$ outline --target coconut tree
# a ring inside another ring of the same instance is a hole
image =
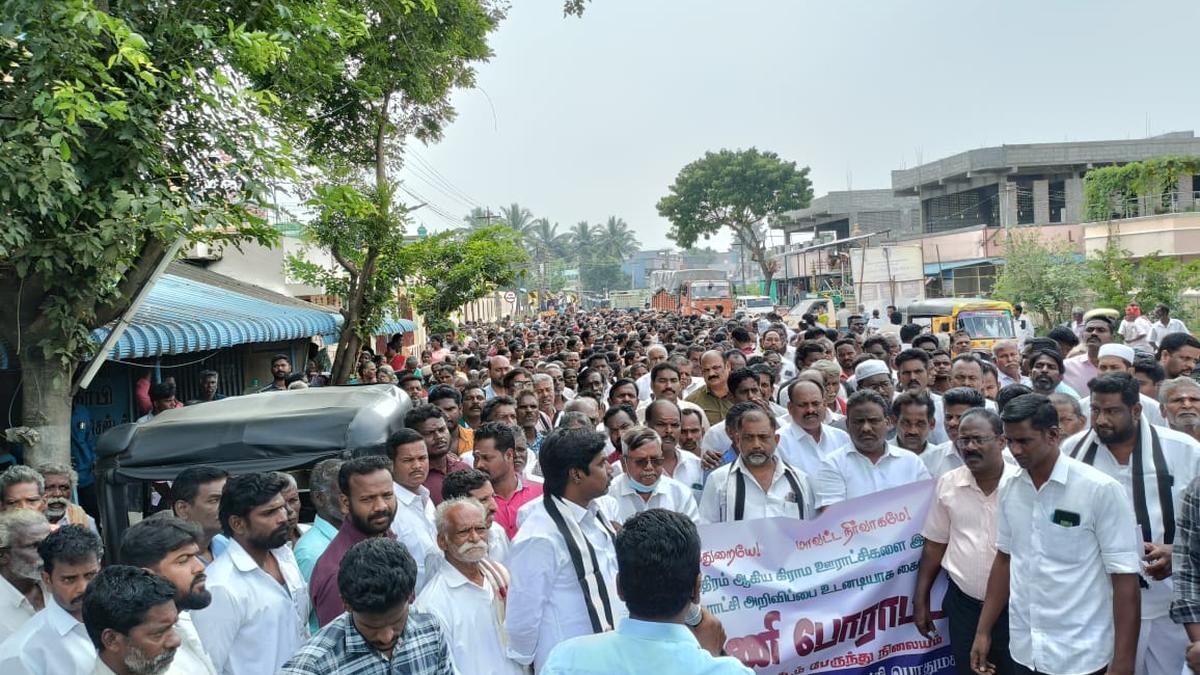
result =
[[[640,248],[640,242],[624,220],[615,216],[610,216],[604,225],[599,228],[596,244],[599,257],[623,261],[637,252]]]
[[[500,207],[500,220],[524,236],[527,234],[535,219],[530,210],[521,206],[514,201],[509,207]]]
[[[599,227],[591,224],[586,221],[580,221],[570,228],[567,232],[570,247],[573,253],[570,257],[577,262],[593,254],[596,246]]]

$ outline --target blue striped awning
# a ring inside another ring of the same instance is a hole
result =
[[[323,335],[335,335],[342,321],[341,316],[310,304],[205,271],[174,273],[180,271],[173,262],[171,270],[156,282],[137,311],[129,319],[129,325],[107,357],[116,359],[141,358],[226,348],[243,344],[281,341]],[[109,336],[111,325],[93,330],[91,338],[101,343]],[[215,283],[205,283],[210,276]]]
[[[415,325],[413,321],[407,319],[387,317],[377,332],[380,335],[392,335],[398,333],[411,333],[415,331]]]

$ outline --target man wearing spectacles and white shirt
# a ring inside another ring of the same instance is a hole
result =
[[[660,438],[654,430],[644,427],[634,427],[623,434],[621,441],[623,473],[612,481],[608,494],[617,502],[617,521],[623,522],[637,513],[652,508],[661,508],[683,514],[695,522],[699,522],[696,502],[689,487],[665,475],[663,450]]]
[[[758,404],[750,402],[736,404],[730,415],[738,420],[732,432],[737,438],[738,457],[731,463],[723,465],[712,472],[705,486],[700,505],[700,518],[702,523],[729,522],[774,517],[815,518],[814,492],[807,475],[788,464],[776,451],[778,442],[777,421]]]
[[[851,443],[828,456],[824,461],[816,481],[817,507],[822,510],[832,504],[903,485],[931,478],[929,471],[918,455],[887,443],[889,404],[877,393],[869,388],[855,392],[848,401],[846,421]]]
[[[1138,575],[1141,570],[1141,549],[1133,510],[1121,485],[1106,474],[1060,453],[1057,409],[1041,394],[1024,394],[1007,403],[1001,415],[1008,446],[1022,469],[1000,488],[997,548],[971,653],[971,667],[977,672],[992,672],[988,657],[991,629],[1006,605],[1009,613],[1009,649],[1019,675],[1042,673],[1047,675],[1110,674],[1129,675],[1134,672],[1140,617]]]

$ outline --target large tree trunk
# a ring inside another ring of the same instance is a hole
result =
[[[331,384],[346,384],[355,375],[361,343],[354,329],[354,321],[347,319],[340,332],[338,347],[335,360],[331,367]]]
[[[21,362],[22,371],[21,398],[24,425],[37,433],[37,442],[28,437],[20,439],[25,448],[25,463],[32,465],[43,463],[70,463],[70,436],[72,369],[64,366],[58,360],[46,361],[36,357],[32,350],[22,355]]]

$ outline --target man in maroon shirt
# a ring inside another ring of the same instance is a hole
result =
[[[495,521],[501,525],[510,539],[517,533],[517,513],[524,504],[543,495],[542,485],[524,480],[515,468],[515,451],[516,433],[513,427],[502,423],[490,422],[477,429],[474,453],[475,468],[487,474],[495,491],[497,510]]]
[[[440,408],[431,404],[423,404],[412,409],[405,416],[405,426],[421,434],[425,441],[429,460],[428,475],[423,485],[429,490],[434,506],[441,503],[442,484],[447,474],[457,471],[470,469],[471,466],[459,460],[450,458],[450,436],[448,419]]]
[[[396,538],[390,529],[397,507],[391,471],[391,462],[384,456],[367,456],[345,461],[339,471],[338,480],[341,491],[340,500],[345,517],[336,535],[315,565],[309,585],[309,590],[319,624],[324,626],[342,614],[345,610],[338,588],[337,579],[342,557],[356,544],[368,538],[379,537]]]

